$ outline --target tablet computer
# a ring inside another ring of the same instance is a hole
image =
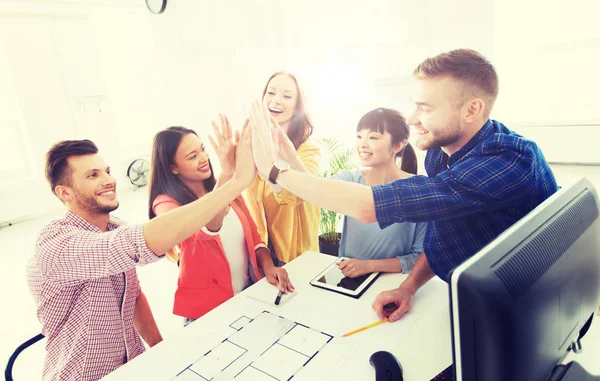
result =
[[[380,274],[380,272],[368,273],[355,278],[345,277],[337,265],[337,263],[344,260],[344,258],[335,261],[310,281],[310,285],[332,291],[356,298],[360,297],[376,279]]]

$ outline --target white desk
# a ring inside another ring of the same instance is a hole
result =
[[[337,258],[313,252],[307,252],[285,266],[296,289],[296,295],[280,306],[250,298],[253,288],[264,287],[258,283],[216,308],[181,331],[177,336],[164,341],[102,379],[107,381],[124,380],[169,380],[223,340],[229,324],[242,315],[253,317],[265,310],[333,335],[334,339],[294,377],[294,381],[309,380],[374,380],[374,371],[368,361],[372,353],[379,350],[388,350],[396,356],[404,368],[404,379],[408,381],[427,381],[452,363],[447,284],[437,278],[427,283],[416,295],[409,319],[414,322],[408,331],[400,323],[387,323],[348,337],[339,337],[344,333],[376,321],[377,317],[370,305],[380,291],[397,287],[406,276],[401,274],[382,274],[360,299],[356,299],[311,286],[308,282]],[[407,332],[399,341],[400,332]]]

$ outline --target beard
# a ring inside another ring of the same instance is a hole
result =
[[[75,190],[74,194],[77,203],[84,209],[91,213],[96,214],[107,214],[117,209],[119,205],[118,201],[115,200],[115,204],[109,205],[104,205],[98,202],[98,200],[93,196],[87,196]]]
[[[436,128],[436,132],[429,131],[427,134],[420,136],[416,141],[416,146],[422,150],[426,150],[448,146],[459,140],[460,136],[460,125],[457,117],[443,127]]]

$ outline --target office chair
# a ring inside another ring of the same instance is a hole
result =
[[[12,372],[14,364],[18,356],[26,349],[41,340],[46,336],[40,333],[30,339],[19,345],[9,358],[6,366],[5,373],[5,377],[6,381],[13,381]]]

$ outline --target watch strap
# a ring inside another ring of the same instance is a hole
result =
[[[269,174],[269,181],[273,184],[277,184],[276,181],[278,176],[280,172],[280,169],[275,165],[273,165]]]

